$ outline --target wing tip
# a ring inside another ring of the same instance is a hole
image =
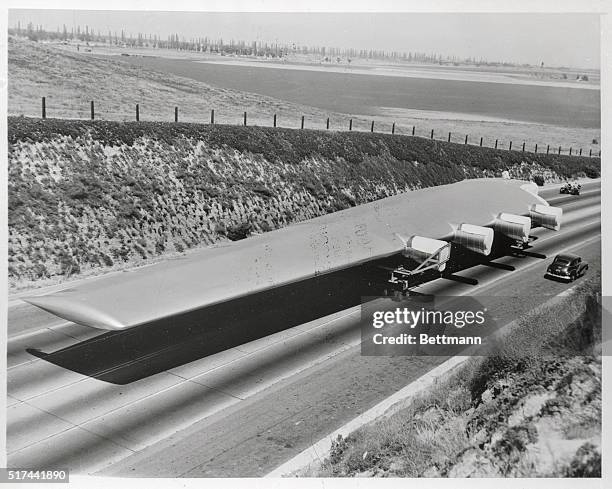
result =
[[[106,330],[124,330],[130,327],[110,315],[99,310],[85,303],[73,300],[53,294],[47,295],[21,297],[23,301],[57,316],[81,325]]]

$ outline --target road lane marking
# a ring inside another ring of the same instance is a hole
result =
[[[46,329],[52,331],[54,331],[50,328],[61,327],[65,327],[73,323],[70,321],[66,321],[55,325],[47,326],[34,330],[27,331],[27,332],[7,337],[7,343],[11,343],[13,341],[21,340],[38,334]],[[68,336],[70,335],[65,335]]]
[[[108,439],[96,432],[88,430],[83,426],[119,411],[133,407],[161,394],[186,385],[190,383],[216,391],[235,400],[230,405],[240,402],[285,379],[311,367],[326,361],[339,354],[359,344],[360,341],[343,343],[341,347],[333,350],[315,359],[283,373],[280,378],[276,376],[265,383],[260,384],[244,398],[238,397],[219,389],[194,381],[193,379],[209,373],[209,370],[188,379],[169,373],[183,380],[178,383],[152,393],[127,404],[110,410],[76,424],[53,413],[48,413],[72,425],[72,426],[57,433],[43,438],[10,453],[12,455],[43,442],[53,437],[78,428],[84,429],[95,435]],[[143,449],[156,443],[202,420],[215,414],[227,406],[216,406],[207,411],[204,415],[169,433],[165,433],[162,437],[156,436],[149,440],[146,445],[139,449]],[[328,324],[354,314],[354,312],[324,323]],[[133,451],[132,449],[109,439],[113,443]],[[46,395],[46,393],[31,397],[27,400]],[[254,355],[255,351],[239,359]],[[320,325],[308,331],[316,330],[323,325]],[[36,406],[35,408],[45,412],[48,411]],[[278,345],[279,341],[273,344]],[[82,382],[79,381],[70,385]],[[292,339],[299,335],[295,335]],[[22,401],[29,405],[26,401]]]

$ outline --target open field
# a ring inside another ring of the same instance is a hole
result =
[[[315,71],[319,72],[401,77],[437,80],[463,81],[540,86],[545,87],[577,88],[595,90],[599,90],[599,73],[588,70],[587,81],[575,78],[587,73],[581,70],[533,69],[528,69],[497,67],[426,64],[371,60],[351,60],[350,65],[345,59],[338,62],[331,61],[327,62],[317,61],[306,62],[290,61],[285,59],[276,61],[227,57],[208,56],[201,62],[239,66],[263,67],[304,71]],[[147,54],[154,56],[159,54],[152,52]],[[164,53],[158,56],[167,57]]]
[[[538,176],[549,183],[567,178],[600,176],[600,159],[501,151],[410,137],[352,132],[337,132],[176,123],[47,120],[10,117],[9,124],[9,279],[12,289],[61,280],[84,273],[127,266],[225,240],[233,240],[409,190],[454,182],[467,178],[501,176],[505,170],[511,177],[530,180]]]
[[[597,129],[600,125],[599,91],[554,87],[406,77],[381,75],[375,77],[348,71],[343,73],[263,67],[233,63],[224,64],[167,59],[156,57],[134,57],[128,62],[133,65],[200,81],[214,86],[256,93],[303,105],[318,107],[323,110],[348,114],[377,115],[378,107],[389,107],[427,111],[468,114],[504,120],[554,125],[558,126]]]
[[[434,138],[446,140],[450,131],[452,141],[462,142],[467,133],[471,144],[478,144],[481,136],[484,146],[492,147],[497,139],[500,148],[507,148],[510,141],[517,150],[524,141],[529,152],[538,144],[541,153],[549,144],[552,152],[561,145],[563,153],[581,148],[584,154],[599,154],[600,131],[597,122],[588,124],[597,127],[568,127],[577,112],[577,120],[598,120],[599,115],[592,106],[594,98],[598,98],[598,91],[556,88],[551,93],[567,92],[590,100],[588,107],[582,108],[578,100],[570,104],[571,110],[544,107],[548,120],[558,120],[556,124],[509,121],[512,113],[504,114],[488,101],[488,109],[494,116],[483,115],[482,103],[475,99],[471,114],[465,114],[465,104],[422,108],[393,108],[401,90],[390,103],[380,103],[368,109],[361,97],[367,93],[367,80],[390,80],[395,83],[403,78],[385,76],[373,77],[364,75],[360,77],[335,73],[310,73],[310,76],[322,76],[335,80],[346,78],[361,80],[363,93],[358,91],[339,97],[338,93],[345,93],[344,86],[334,95],[331,85],[325,97],[330,104],[337,98],[342,102],[338,107],[343,110],[354,110],[354,113],[344,113],[317,101],[317,95],[310,94],[304,101],[324,105],[325,109],[280,99],[275,91],[271,96],[256,94],[248,81],[221,79],[221,89],[210,83],[142,66],[133,57],[113,56],[102,57],[30,42],[10,37],[9,44],[8,112],[12,115],[41,116],[41,97],[46,97],[48,117],[89,119],[89,102],[95,99],[97,120],[134,120],[135,104],[140,104],[140,120],[173,121],[175,105],[179,107],[179,120],[187,122],[209,122],[211,109],[215,109],[215,122],[226,124],[242,124],[242,111],[248,111],[248,125],[272,126],[273,114],[277,115],[278,126],[298,128],[303,115],[306,128],[324,129],[329,116],[331,130],[346,130],[352,117],[354,131],[369,131],[374,120],[376,132],[390,132],[394,121],[396,134],[411,134],[413,125],[417,136],[429,137],[431,129],[435,130]],[[288,71],[234,66],[207,65],[211,70],[240,70],[242,76],[250,70],[265,78],[281,72],[283,78]],[[301,80],[301,72],[295,71],[289,75],[299,80],[293,84],[277,81],[270,86],[284,86],[285,96],[290,98],[301,92],[309,93]],[[147,58],[145,62],[161,64],[162,68],[185,60]],[[406,79],[411,83],[453,84],[445,80]],[[544,88],[516,85],[515,90],[549,90]],[[481,84],[464,82],[474,96],[473,87]],[[192,62],[187,65],[201,68],[205,64]],[[233,83],[241,84],[240,89],[227,88]],[[504,87],[509,85],[483,84]]]
[[[600,75],[599,70],[562,67],[546,67],[498,65],[470,65],[459,62],[438,64],[411,62],[405,60],[357,58],[325,61],[322,55],[289,52],[281,58],[260,57],[245,55],[226,55],[219,53],[199,52],[141,46],[112,46],[102,43],[90,42],[88,47],[93,54],[111,55],[154,56],[169,59],[181,59],[235,65],[269,67],[284,69],[321,71],[330,72],[412,77],[451,80],[478,81],[511,84],[525,84],[547,86],[585,88],[599,90]],[[47,42],[51,46],[74,52],[82,42],[73,40],[65,43],[54,41]],[[588,80],[581,79],[581,75],[587,75]]]

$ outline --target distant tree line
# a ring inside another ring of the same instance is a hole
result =
[[[345,48],[283,44],[258,41],[229,40],[201,37],[186,39],[178,34],[170,34],[165,40],[154,34],[127,34],[124,30],[103,32],[91,30],[88,25],[68,28],[65,24],[54,31],[45,31],[41,25],[34,25],[30,22],[24,28],[19,21],[16,27],[9,29],[9,34],[25,37],[33,41],[56,41],[93,43],[124,47],[141,47],[212,53],[224,55],[240,55],[276,58],[282,58],[291,54],[316,55],[321,62],[334,63],[351,63],[352,59],[390,60],[443,65],[456,65],[517,66],[517,63],[495,62],[470,57],[462,58],[434,53]],[[520,66],[529,66],[527,63]]]

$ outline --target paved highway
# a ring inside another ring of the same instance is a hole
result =
[[[360,352],[359,309],[353,302],[361,286],[350,273],[326,279],[335,291],[348,284],[357,284],[351,294],[321,294],[322,283],[280,291],[187,317],[149,328],[107,333],[66,322],[22,305],[9,311],[7,448],[9,465],[25,467],[70,467],[74,472],[128,476],[189,477],[212,476],[255,476],[264,474],[438,364],[446,357],[361,357]],[[455,280],[440,279],[420,286],[419,292],[443,295],[477,294],[500,297],[494,311],[500,325],[515,318],[517,314],[570,287],[566,284],[542,278],[551,256],[562,250],[576,251],[591,263],[591,274],[600,264],[600,185],[587,184],[581,196],[560,196],[552,191],[542,194],[552,204],[564,207],[562,231],[535,230],[533,247],[527,255],[496,258],[493,265],[478,265],[455,274]]]

